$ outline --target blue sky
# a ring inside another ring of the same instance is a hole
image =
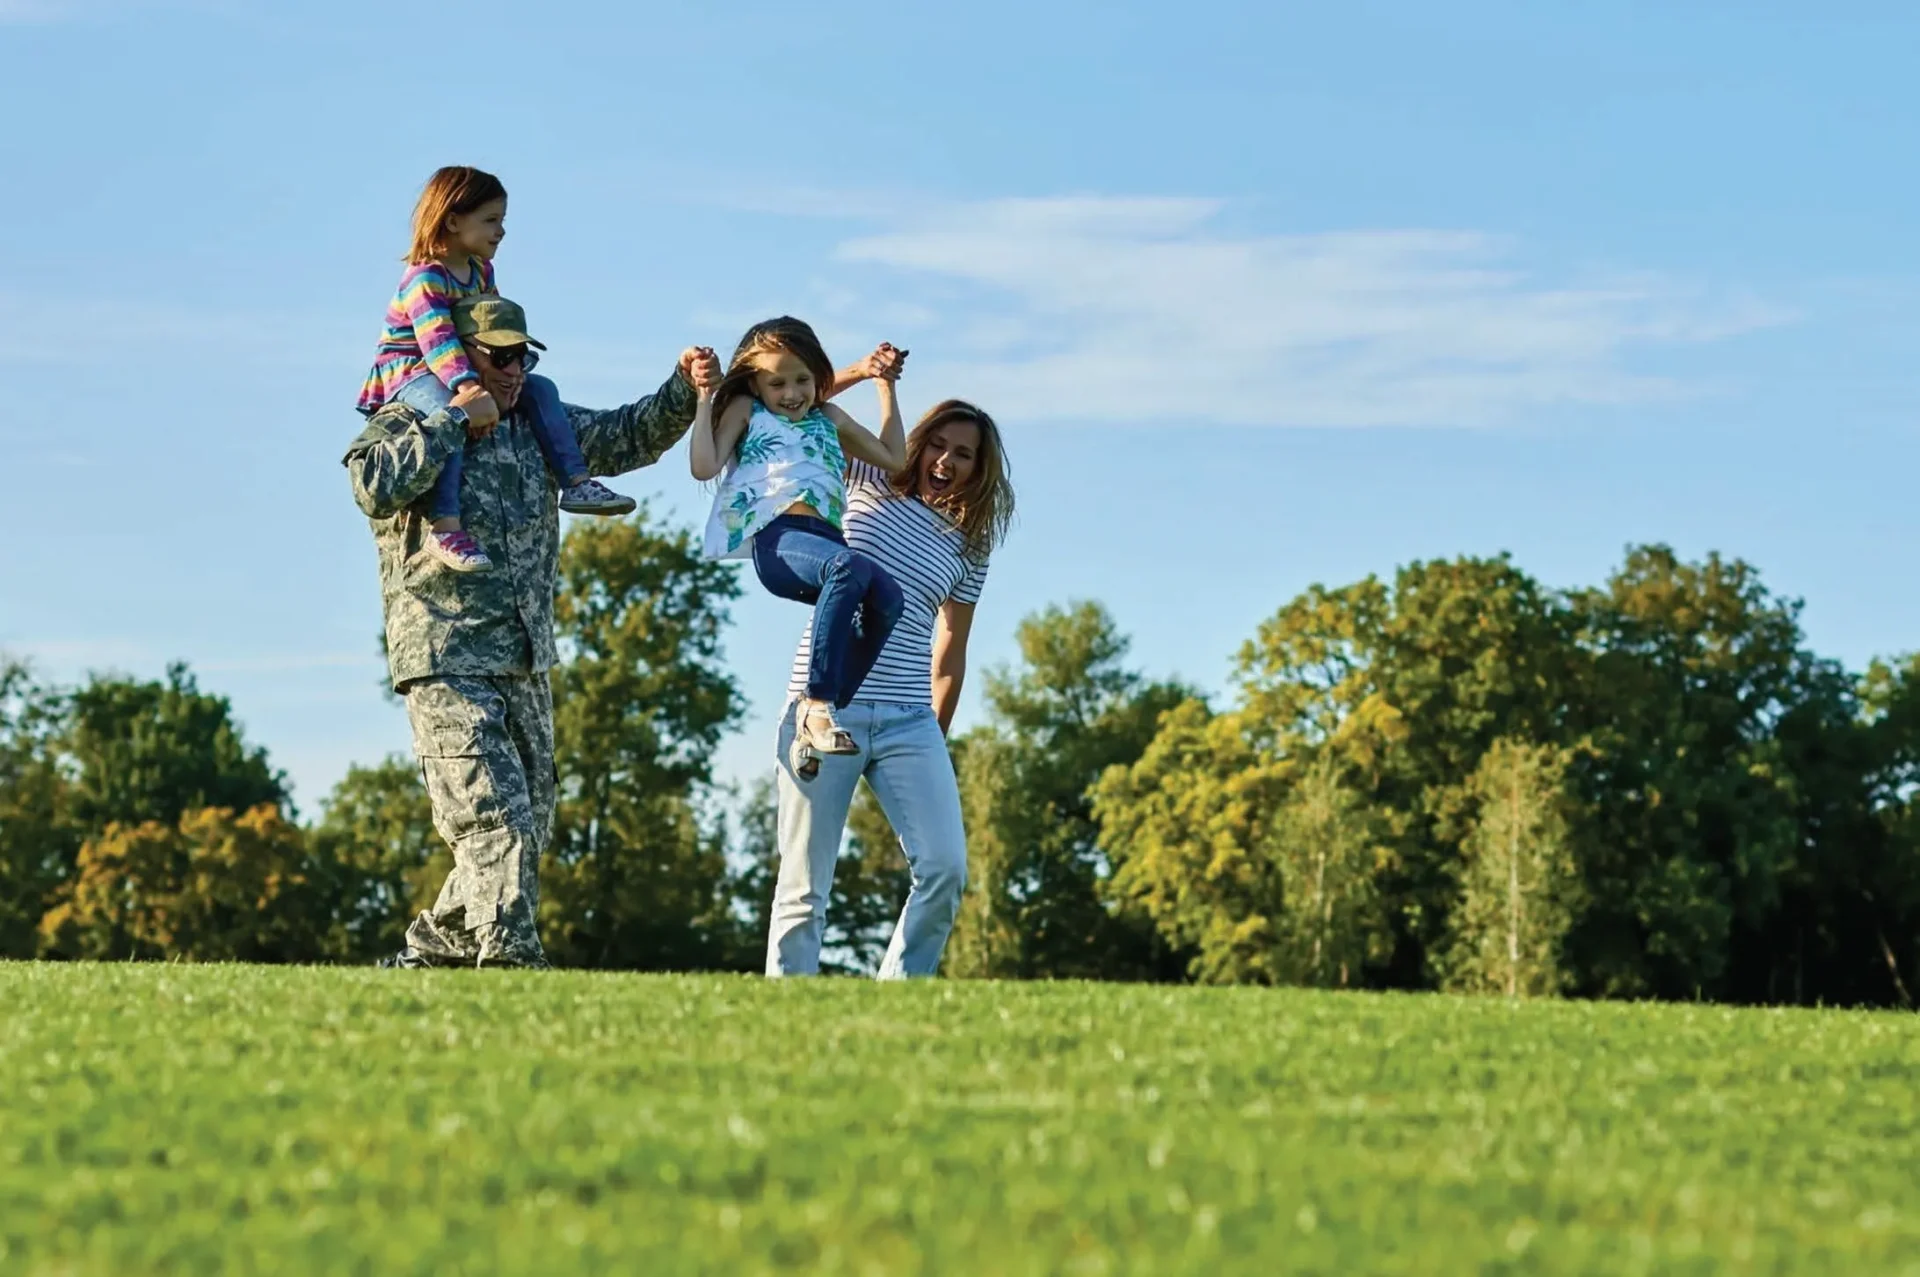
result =
[[[812,319],[842,362],[886,338],[915,352],[902,395],[909,415],[952,393],[980,400],[1006,426],[1023,512],[978,612],[975,670],[1009,658],[1017,619],[1054,600],[1100,598],[1133,637],[1139,666],[1222,687],[1237,645],[1294,592],[1427,557],[1506,551],[1549,584],[1595,583],[1639,540],[1747,557],[1779,592],[1803,598],[1811,641],[1849,662],[1920,647],[1913,587],[1916,345],[1920,19],[1898,4],[1719,3],[972,4],[933,6],[473,3],[436,10],[458,26],[394,32],[384,4],[0,0],[0,376],[0,645],[62,682],[105,668],[149,676],[184,658],[291,774],[308,813],[351,762],[406,748],[403,713],[381,695],[374,552],[337,465],[419,184],[438,163],[473,162],[502,174],[513,195],[499,278],[553,349],[547,367],[570,400],[610,406],[654,387],[685,343],[729,346],[750,321],[784,311]],[[763,767],[801,609],[748,591],[728,647],[754,712],[719,760],[729,778]],[[620,486],[691,522],[706,506],[678,452]]]

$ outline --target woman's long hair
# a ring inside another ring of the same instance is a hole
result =
[[[753,394],[752,379],[758,370],[754,358],[759,355],[778,352],[791,354],[808,368],[816,381],[814,407],[824,404],[832,392],[836,373],[813,329],[806,323],[790,316],[780,316],[754,325],[740,340],[731,358],[728,368],[715,392],[712,409],[713,418],[717,421],[733,398]]]
[[[411,243],[406,260],[410,265],[436,260],[452,248],[447,238],[447,221],[454,216],[464,216],[495,200],[505,200],[508,194],[499,179],[491,174],[469,166],[445,166],[436,171],[428,181],[417,202],[412,221]]]
[[[907,439],[907,461],[904,469],[890,478],[895,492],[903,496],[920,496],[918,489],[923,456],[934,431],[948,425],[971,424],[978,429],[979,441],[973,473],[963,488],[939,500],[936,506],[950,517],[962,533],[967,555],[983,561],[1004,541],[1016,509],[1009,465],[998,426],[987,412],[966,401],[951,398],[932,407],[917,423]]]

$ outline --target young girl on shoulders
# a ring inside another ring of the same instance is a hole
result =
[[[363,386],[358,407],[367,416],[396,399],[426,414],[447,406],[461,386],[480,381],[452,320],[452,304],[472,295],[497,292],[493,260],[503,236],[508,194],[496,176],[468,166],[447,166],[433,173],[415,207],[407,267],[387,311],[374,362]],[[538,445],[561,489],[560,507],[574,514],[624,515],[636,504],[592,479],[552,381],[529,375],[522,395]],[[464,453],[456,451],[445,464],[428,499],[432,533],[425,548],[448,568],[466,573],[490,570],[492,561],[462,525],[460,493]],[[498,421],[498,407],[484,393],[465,407],[470,423],[483,427]],[[500,358],[519,360],[529,373],[539,359],[535,349],[509,351]],[[477,349],[478,358],[495,358],[484,348]]]
[[[742,338],[716,391],[700,394],[689,440],[692,475],[703,482],[724,474],[706,527],[705,550],[713,558],[751,557],[759,581],[774,595],[814,605],[805,693],[796,704],[796,746],[800,755],[854,753],[857,747],[835,717],[862,684],[902,612],[900,587],[872,559],[848,548],[841,531],[848,457],[893,473],[906,464],[906,441],[894,383],[905,352],[877,351],[877,386],[884,420],[877,436],[828,400],[839,379],[812,329],[802,321],[784,316],[755,325]]]

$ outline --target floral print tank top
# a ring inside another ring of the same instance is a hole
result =
[[[777,515],[795,503],[808,503],[837,528],[841,525],[845,502],[845,461],[834,424],[817,405],[798,421],[790,421],[756,401],[745,431],[725,471],[705,530],[704,547],[709,558],[748,558],[753,536]]]

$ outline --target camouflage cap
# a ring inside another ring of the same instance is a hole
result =
[[[495,294],[480,294],[455,301],[452,310],[456,330],[462,338],[490,347],[506,347],[525,344],[545,351],[545,345],[527,335],[525,313],[518,304]]]

